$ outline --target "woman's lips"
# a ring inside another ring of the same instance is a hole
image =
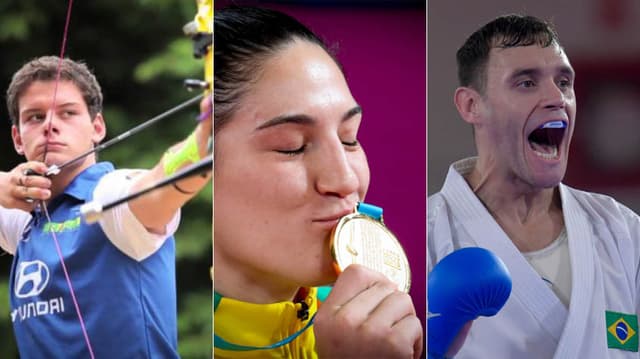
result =
[[[337,219],[331,219],[315,220],[314,219],[313,224],[325,229],[333,229],[338,223],[340,219],[339,218]]]
[[[323,227],[333,228],[337,225],[341,218],[351,213],[353,213],[353,209],[346,209],[330,215],[325,216],[312,220],[313,223]]]

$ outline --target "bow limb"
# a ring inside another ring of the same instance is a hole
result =
[[[208,84],[208,90],[211,91],[213,84],[213,52],[211,48],[213,39],[213,0],[197,0],[198,10],[195,20],[198,26],[198,31],[205,34],[211,41],[206,52],[204,63],[204,72],[205,80]]]
[[[199,119],[201,122],[206,119],[211,120],[213,112],[213,78],[214,74],[213,67],[213,0],[196,0],[197,6],[197,13],[193,21],[185,25],[183,29],[185,33],[191,37],[193,41],[193,49],[194,57],[199,58],[204,58],[204,81],[190,79],[185,81],[185,85],[190,89],[204,89],[205,95],[210,98],[201,102],[201,115]],[[208,133],[212,133],[212,127],[210,121],[202,127]],[[212,152],[212,139],[210,138],[206,147],[207,152]]]
[[[204,38],[200,48],[197,48],[199,42],[194,39],[194,54],[197,58],[199,54],[204,53],[204,76],[207,86],[205,90],[205,95],[210,98],[201,103],[201,113],[209,117],[208,122],[204,125],[202,129],[209,134],[208,142],[205,148],[207,152],[212,152],[213,140],[212,136],[213,98],[213,75],[214,77],[213,65],[213,0],[197,0],[197,13],[194,21],[197,25],[198,32]]]
[[[201,88],[205,90],[208,94],[213,87],[213,53],[212,49],[213,43],[213,0],[196,0],[197,6],[197,12],[194,20],[185,25],[183,29],[186,35],[191,36],[194,43],[194,57],[199,58],[204,58],[204,81],[192,80],[188,80],[184,83],[187,87],[192,89]]]
[[[148,172],[140,175],[131,188],[129,207],[139,221],[150,231],[161,233],[180,207],[193,197],[210,182],[210,172],[211,166],[200,176],[184,176],[171,178],[174,173],[208,157],[212,146],[212,115],[213,109],[211,92],[213,81],[213,55],[211,50],[212,44],[213,18],[213,5],[212,0],[201,0],[197,2],[198,10],[194,20],[184,27],[184,31],[193,38],[194,46],[194,56],[198,58],[204,58],[204,81],[196,80],[187,80],[186,85],[191,89],[200,89],[205,91],[205,96],[200,104],[201,113],[197,127],[186,139],[171,147],[155,167]],[[158,186],[159,183],[172,184],[172,186]],[[120,204],[129,200],[116,200]],[[96,208],[95,203],[87,208]]]

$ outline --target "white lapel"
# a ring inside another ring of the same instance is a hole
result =
[[[465,230],[477,245],[490,250],[503,260],[511,274],[512,280],[512,293],[506,305],[517,305],[518,310],[527,311],[546,331],[550,340],[557,343],[561,336],[567,317],[568,312],[558,298],[526,260],[479,200],[471,190],[463,177],[457,173],[451,173],[442,190],[443,195],[449,204],[454,218],[463,226]]]
[[[561,184],[560,188],[565,224],[568,236],[572,276],[572,287],[569,314],[561,339],[556,352],[555,358],[573,358],[579,351],[575,349],[584,346],[583,341],[587,336],[587,330],[594,331],[598,328],[587,328],[593,305],[594,296],[599,295],[594,290],[595,273],[593,235],[587,214],[570,192],[568,187]]]

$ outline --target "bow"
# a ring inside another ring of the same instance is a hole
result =
[[[205,89],[209,94],[213,84],[213,53],[211,49],[213,42],[213,0],[197,0],[197,13],[194,20],[183,27],[185,34],[191,36],[194,43],[194,57],[199,58],[204,58],[204,82],[197,80],[186,80],[185,85],[189,88],[198,88]]]
[[[197,96],[180,106],[191,104],[206,95],[211,96],[211,105],[207,113],[202,113],[197,120],[201,121],[208,116],[212,116],[213,106],[212,90],[213,82],[213,53],[211,49],[213,41],[213,0],[197,0],[197,13],[194,20],[186,24],[183,28],[184,33],[193,39],[193,54],[195,58],[204,58],[204,81],[195,79],[187,79],[184,83],[188,90],[204,89],[204,94]],[[211,155],[198,162],[176,173],[153,185],[106,204],[91,202],[82,206],[80,210],[82,216],[89,223],[95,223],[105,211],[127,202],[159,188],[169,185],[190,176],[210,171],[213,161]],[[136,132],[148,126],[147,122],[161,120],[160,116],[146,122],[127,132]],[[210,136],[208,152],[212,151],[213,142]],[[52,170],[59,171],[58,167]],[[106,147],[111,144],[105,143]],[[52,171],[51,167],[48,172]]]

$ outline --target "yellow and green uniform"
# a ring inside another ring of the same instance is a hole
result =
[[[258,304],[243,302],[214,293],[214,327],[215,335],[227,342],[242,346],[263,347],[285,340],[299,331],[304,329],[317,311],[319,302],[317,288],[302,288],[296,300],[269,304]],[[311,325],[303,331],[300,335],[288,343],[276,348],[244,351],[229,349],[222,349],[220,345],[214,344],[214,358],[293,358],[298,359],[317,358],[313,328]],[[306,319],[297,317],[299,313],[304,311],[302,301],[308,306],[308,315]]]

